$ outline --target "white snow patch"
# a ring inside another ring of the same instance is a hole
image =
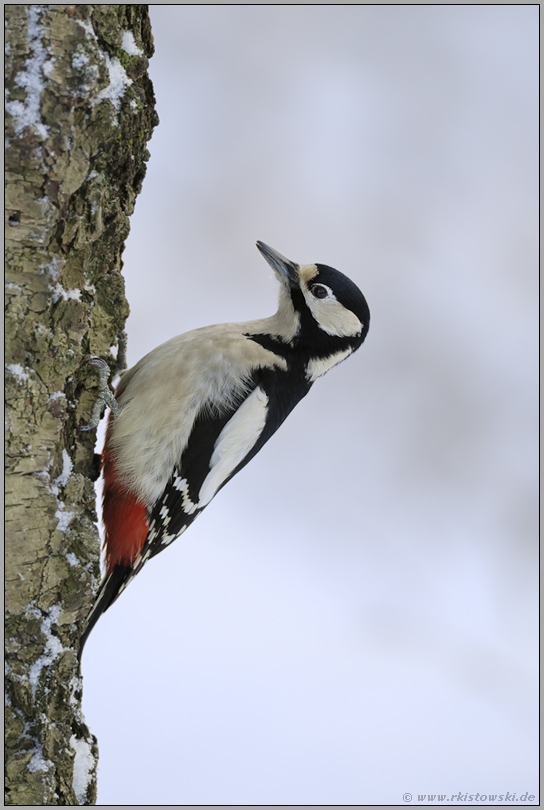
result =
[[[79,703],[75,695],[75,692],[82,689],[82,678],[75,675],[71,678],[70,687],[70,703],[78,712],[79,708]],[[71,625],[75,629],[76,625]]]
[[[77,88],[71,91],[73,96],[87,97],[90,93],[92,89],[92,83],[99,77],[99,69],[96,64],[92,64],[90,59],[81,46],[79,46],[72,58],[72,68],[80,72],[80,80]]]
[[[81,300],[81,289],[64,290],[60,284],[57,284],[54,288],[50,288],[53,292],[53,303],[57,303],[61,298],[65,301],[72,300]]]
[[[76,69],[80,69],[85,66],[89,64],[90,60],[87,54],[83,51],[77,51],[72,58],[72,67]]]
[[[60,486],[65,486],[72,472],[73,468],[73,463],[66,449],[62,449],[63,468],[61,474],[56,478],[54,483]]]
[[[92,752],[91,746],[84,740],[78,739],[73,734],[70,740],[70,744],[75,752],[74,762],[73,779],[72,786],[77,798],[79,804],[83,804],[87,797],[87,791],[92,779],[92,775],[95,765],[95,761]]]
[[[41,627],[41,632],[45,635],[47,639],[44,652],[30,667],[29,676],[29,681],[31,686],[33,698],[35,698],[36,692],[41,674],[43,668],[52,664],[55,660],[65,649],[57,636],[53,635],[51,631],[52,625],[56,623],[61,612],[61,605],[55,605],[50,609],[49,614],[42,622]],[[36,765],[35,770],[43,770],[45,769]],[[36,609],[34,615],[41,615]],[[38,758],[37,763],[40,755],[36,754],[33,758]]]
[[[52,257],[51,262],[46,265],[39,265],[38,271],[41,276],[46,271],[50,274],[54,281],[56,281],[58,277],[60,261],[56,257]]]
[[[32,127],[41,138],[46,139],[50,129],[41,121],[40,101],[41,93],[45,86],[44,78],[48,76],[53,66],[53,62],[47,60],[47,53],[42,42],[42,38],[45,32],[45,28],[40,21],[40,16],[46,7],[42,4],[33,4],[28,6],[27,41],[29,46],[30,54],[25,63],[25,68],[15,78],[15,84],[25,90],[27,98],[23,101],[15,100],[6,102],[6,110],[13,117],[15,133],[19,134],[25,127]]]
[[[42,748],[38,746],[36,750],[27,766],[28,770],[32,773],[39,771],[48,771],[54,765],[51,761],[44,758]]]
[[[49,396],[48,401],[52,401],[57,399],[64,398],[66,397],[65,393],[61,391],[58,391],[53,393],[53,394]]]
[[[84,29],[88,36],[90,36],[94,39],[96,39],[96,35],[93,28],[92,24],[89,22],[76,19],[76,23],[80,25]]]
[[[122,44],[122,48],[128,55],[133,56],[143,56],[143,51],[136,44],[134,36],[131,31],[125,31],[123,35]]]
[[[58,518],[58,522],[56,530],[63,532],[67,530],[71,522],[76,516],[76,512],[69,512],[61,511],[60,508],[58,509],[54,516]],[[60,507],[62,502],[59,502],[59,507]]]
[[[28,380],[30,375],[25,370],[20,364],[6,364],[6,368],[21,382]]]
[[[65,487],[73,470],[73,463],[66,449],[63,449],[62,453],[63,467],[62,471],[58,477],[53,482],[50,488],[50,492],[56,496],[58,495],[61,487]],[[58,501],[59,508],[61,512],[64,508],[64,504],[62,501]],[[54,394],[50,399],[57,398]],[[70,512],[65,514],[71,514]]]
[[[107,99],[111,102],[117,112],[120,110],[121,100],[127,87],[134,83],[127,75],[125,70],[117,57],[111,58],[108,54],[104,53],[104,57],[108,71],[110,82],[108,86],[101,91],[93,102],[93,106],[101,102],[102,100]]]
[[[68,553],[65,555],[68,562],[71,567],[80,567],[80,563],[78,559],[75,555],[74,553]]]
[[[21,289],[21,287],[17,284],[12,282],[8,282],[5,286],[6,289]]]

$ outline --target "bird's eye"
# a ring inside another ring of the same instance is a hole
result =
[[[328,290],[325,286],[320,284],[315,284],[311,289],[313,296],[320,299],[325,299],[328,295]]]

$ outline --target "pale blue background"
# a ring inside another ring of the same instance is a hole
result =
[[[368,298],[372,316],[369,337],[359,353],[318,382],[259,456],[225,488],[184,537],[150,563],[95,628],[83,660],[85,718],[100,742],[99,799],[100,804],[403,804],[402,794],[457,794],[537,793],[537,557],[537,287],[538,9],[537,5],[150,6],[156,49],[150,68],[161,122],[150,144],[151,157],[124,258],[129,302],[129,364],[173,335],[210,323],[264,317],[275,310],[276,284],[253,243],[260,238],[296,261],[330,263],[355,280]]]

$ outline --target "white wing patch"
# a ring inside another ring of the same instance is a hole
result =
[[[257,387],[238,409],[223,429],[216,441],[210,463],[210,470],[200,490],[198,508],[202,508],[210,502],[220,487],[253,447],[261,434],[266,422],[268,406],[268,397],[261,388]]]
[[[308,362],[306,369],[306,376],[309,382],[313,382],[319,377],[323,375],[334,366],[344,360],[352,353],[352,349],[348,347],[348,349],[332,354],[324,358],[312,359]]]

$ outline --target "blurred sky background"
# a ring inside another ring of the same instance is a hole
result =
[[[175,334],[211,323],[259,318],[276,311],[277,282],[253,244],[259,238],[297,262],[326,262],[352,278],[366,295],[371,311],[370,333],[360,352],[319,381],[265,448],[218,496],[186,534],[148,565],[92,632],[83,660],[85,717],[99,741],[99,804],[403,804],[403,793],[420,794],[537,794],[537,607],[538,5],[168,5],[150,5],[156,52],[150,64],[160,122],[150,144],[151,157],[123,260],[129,303],[129,365]]]

